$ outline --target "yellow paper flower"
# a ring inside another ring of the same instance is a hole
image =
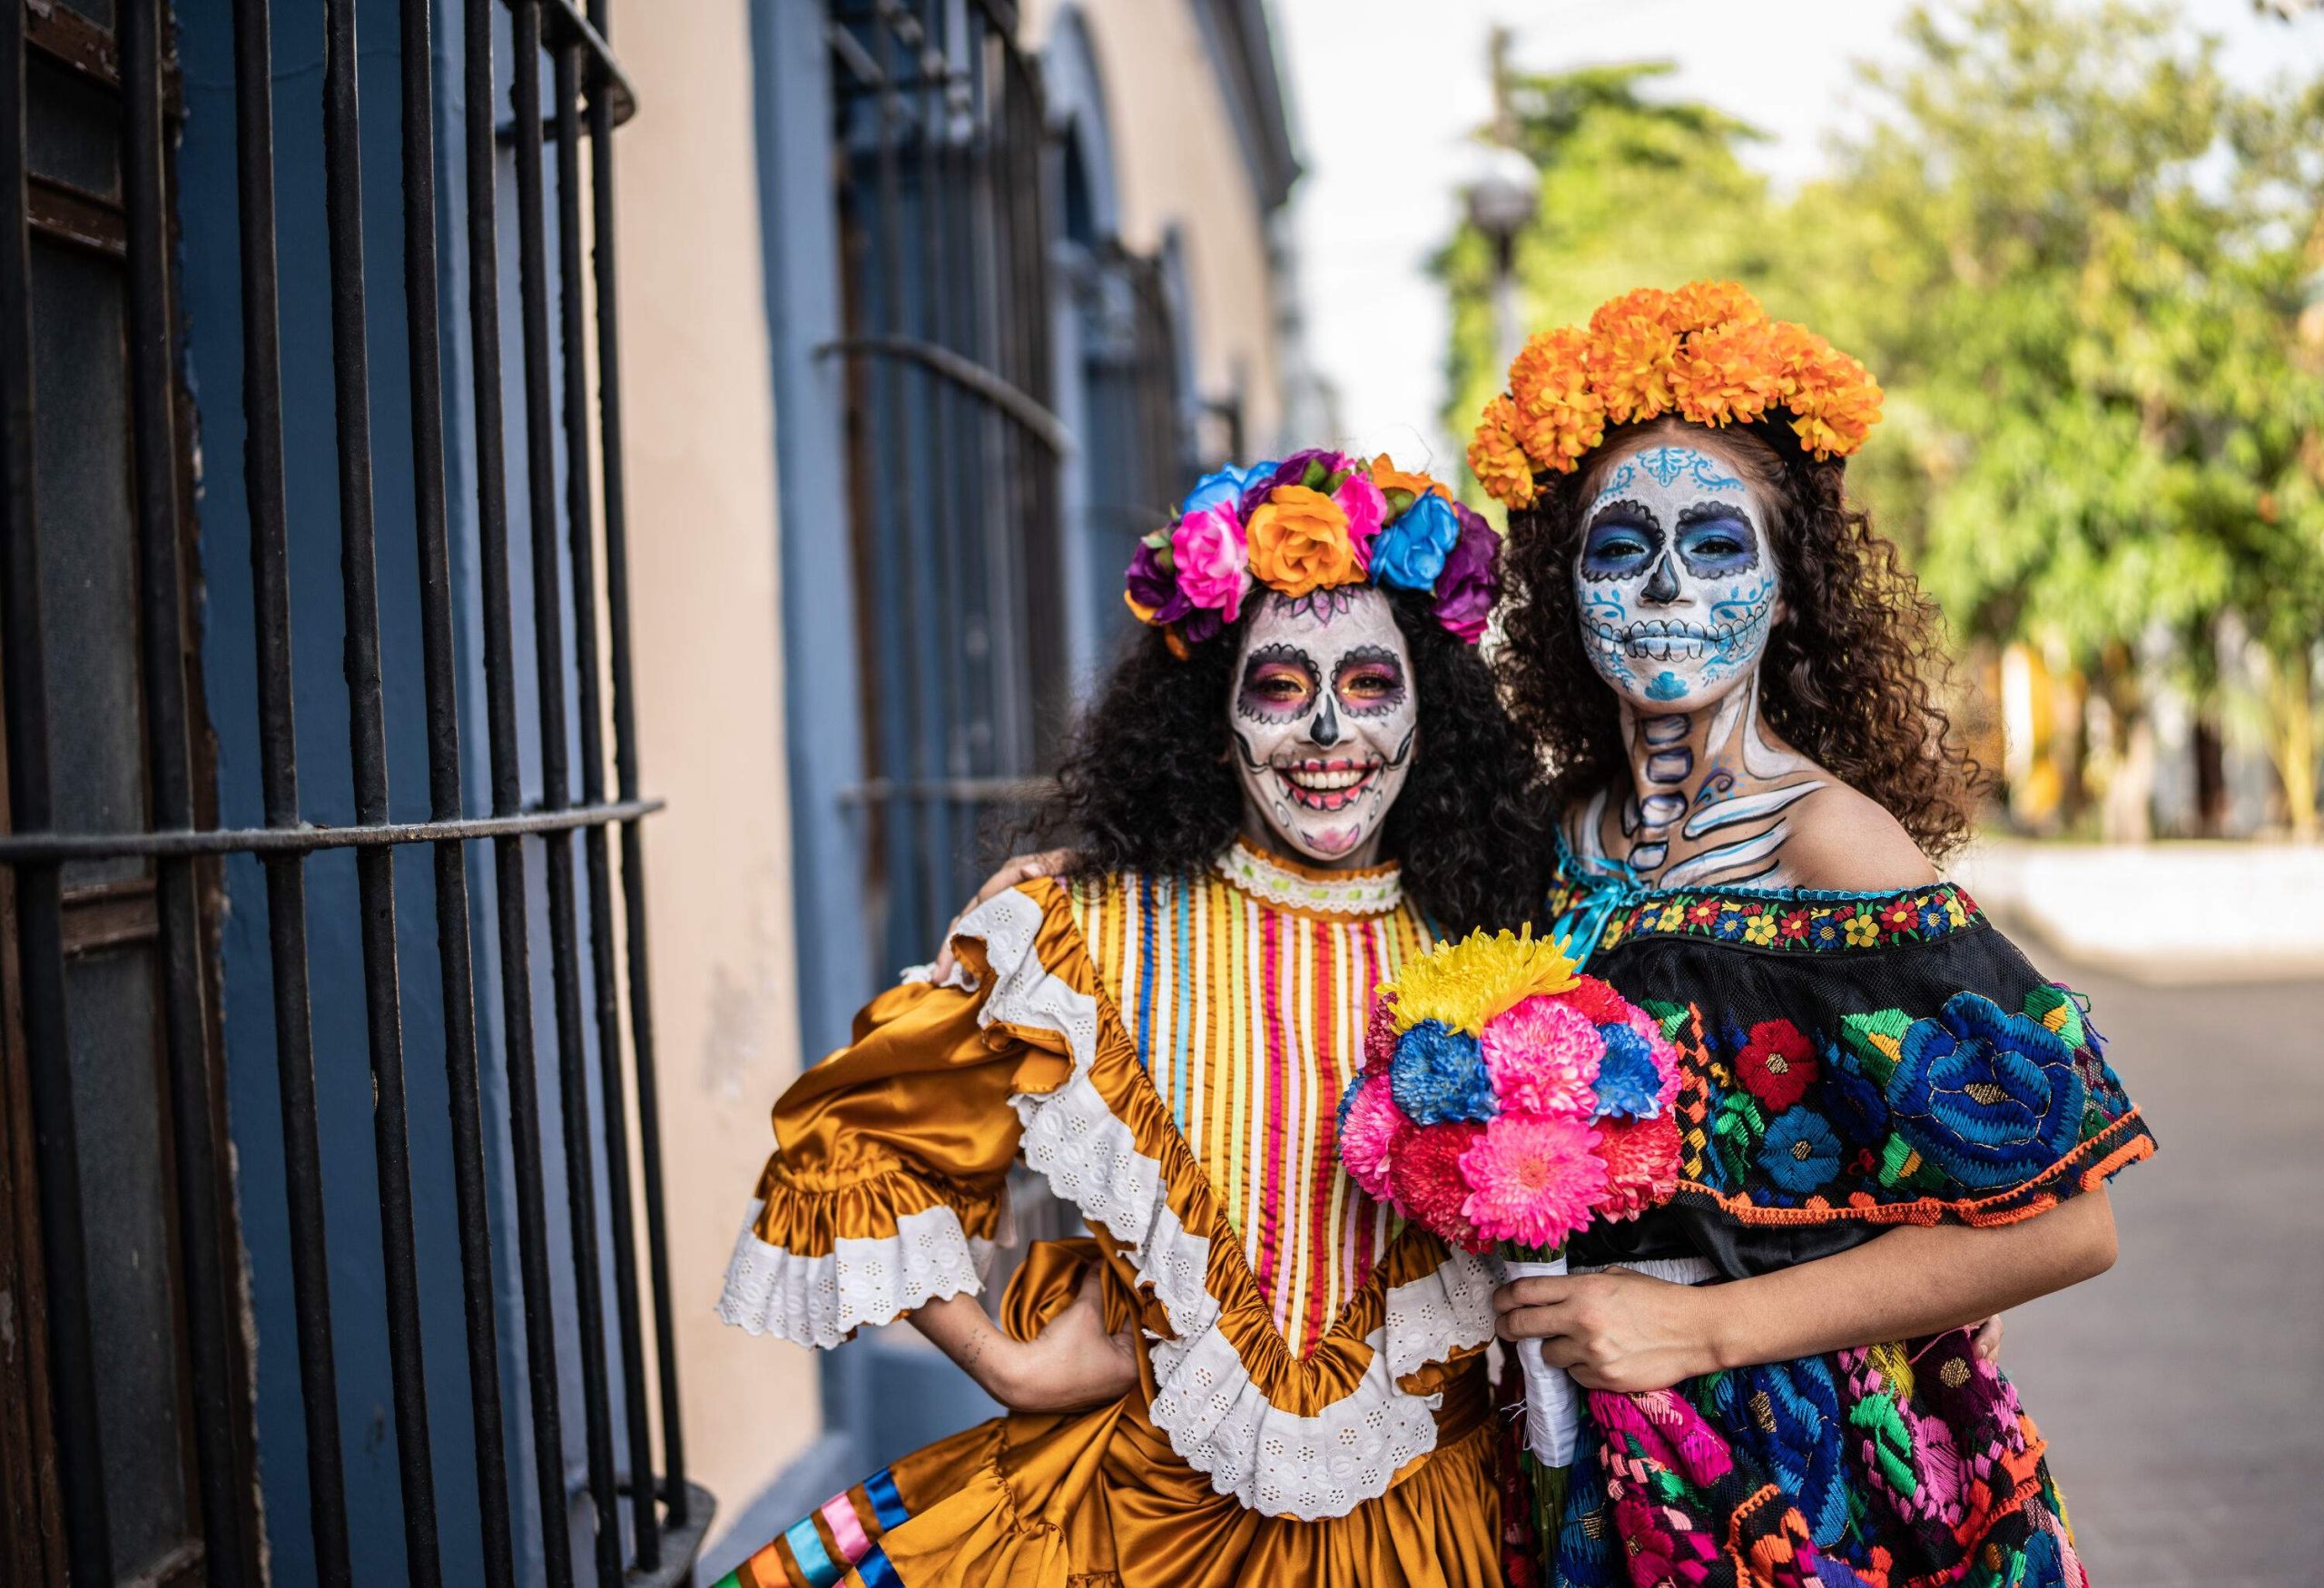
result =
[[[1488,494],[1513,509],[1528,507],[1534,498],[1533,469],[1515,434],[1515,406],[1509,395],[1500,394],[1488,402],[1466,453],[1472,473]]]
[[[1683,333],[1715,328],[1735,321],[1763,321],[1768,318],[1764,309],[1750,292],[1734,281],[1708,280],[1690,282],[1669,295],[1668,321],[1674,330]]]
[[[1300,485],[1277,486],[1265,502],[1254,511],[1246,528],[1247,564],[1255,578],[1285,595],[1295,596],[1361,580],[1345,511],[1331,497]]]
[[[1593,316],[1586,362],[1592,388],[1601,399],[1609,423],[1622,424],[1645,420],[1671,410],[1677,405],[1670,378],[1681,340],[1659,314],[1637,311],[1610,316],[1603,308]]]
[[[1425,1020],[1436,1020],[1451,1030],[1478,1036],[1488,1021],[1528,996],[1568,991],[1576,984],[1575,962],[1550,940],[1532,937],[1529,927],[1523,934],[1474,931],[1465,939],[1440,943],[1423,955],[1407,962],[1394,981],[1382,985],[1381,993],[1395,997],[1395,1028],[1400,1034]]]
[[[1586,360],[1590,339],[1576,327],[1534,334],[1511,364],[1510,393],[1515,402],[1515,435],[1536,469],[1571,473],[1577,459],[1603,439],[1607,408],[1590,384]]]
[[[1711,427],[1757,420],[1782,396],[1782,361],[1768,322],[1732,319],[1722,325],[1688,335],[1673,364],[1670,381],[1680,414],[1693,422]]]
[[[1424,473],[1408,473],[1396,469],[1387,454],[1382,453],[1374,459],[1370,467],[1370,476],[1374,486],[1384,493],[1399,489],[1408,492],[1415,499],[1433,491],[1450,499],[1451,494],[1442,482]]]

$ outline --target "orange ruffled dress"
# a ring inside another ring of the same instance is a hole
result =
[[[1339,1169],[1334,1129],[1341,1090],[1358,1067],[1372,989],[1429,941],[1417,914],[1401,902],[1393,869],[1339,874],[1294,868],[1237,844],[1205,876],[1179,881],[1127,875],[1079,888],[1043,879],[988,901],[955,929],[963,972],[950,986],[907,981],[859,1016],[853,1043],[803,1076],[774,1109],[776,1144],[728,1273],[720,1315],[742,1327],[824,1347],[951,1293],[977,1293],[1001,1225],[1004,1177],[1019,1156],[1089,1225],[1093,1240],[1037,1244],[1011,1284],[1000,1315],[1025,1338],[1069,1302],[1088,1264],[1099,1267],[1110,1327],[1134,1321],[1140,1383],[1119,1403],[1076,1414],[1003,1416],[901,1459],[793,1525],[726,1580],[742,1587],[907,1584],[911,1588],[1213,1588],[1256,1583],[1376,1588],[1498,1583],[1499,1508],[1483,1349],[1492,1337],[1492,1267],[1370,1203]]]

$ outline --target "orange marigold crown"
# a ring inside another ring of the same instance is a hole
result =
[[[1706,427],[1752,422],[1777,411],[1787,417],[1802,447],[1819,459],[1855,453],[1881,416],[1882,390],[1863,365],[1801,325],[1771,320],[1749,291],[1733,281],[1706,281],[1669,291],[1641,288],[1602,304],[1585,327],[1562,327],[1531,336],[1510,366],[1507,391],[1488,402],[1467,453],[1471,469],[1488,494],[1514,508],[1531,504],[1538,473],[1571,473],[1612,426],[1645,421],[1671,412]]]

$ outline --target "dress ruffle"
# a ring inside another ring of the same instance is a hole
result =
[[[945,1200],[925,1181],[900,1169],[876,1179],[814,1194],[780,1195],[753,1202],[734,1248],[716,1310],[720,1319],[753,1334],[768,1334],[817,1348],[835,1347],[862,1327],[883,1325],[934,1299],[960,1294],[980,1295],[995,1247],[998,1206],[991,1197]],[[867,1236],[840,1233],[868,1228],[886,1231]]]
[[[1492,1338],[1493,1269],[1486,1259],[1447,1249],[1416,1227],[1407,1227],[1316,1349],[1303,1358],[1285,1347],[1209,1183],[1166,1114],[1101,994],[1060,889],[1039,883],[997,896],[961,920],[955,933],[983,996],[979,1019],[990,1030],[1060,1054],[1070,1066],[1052,1085],[1013,1092],[1024,1159],[1129,1262],[1153,1305],[1143,1320],[1156,1383],[1148,1415],[1185,1461],[1208,1476],[1216,1491],[1265,1514],[1309,1520],[1340,1515],[1387,1490],[1400,1468],[1435,1448],[1440,1393],[1433,1367],[1477,1352]],[[1069,948],[1042,955],[1037,942],[1075,932]]]

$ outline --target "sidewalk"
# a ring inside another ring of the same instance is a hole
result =
[[[2151,986],[2324,978],[2324,846],[2281,843],[2171,843],[2144,845],[2098,845],[1982,839],[1949,869],[1984,907],[2051,952]]]

